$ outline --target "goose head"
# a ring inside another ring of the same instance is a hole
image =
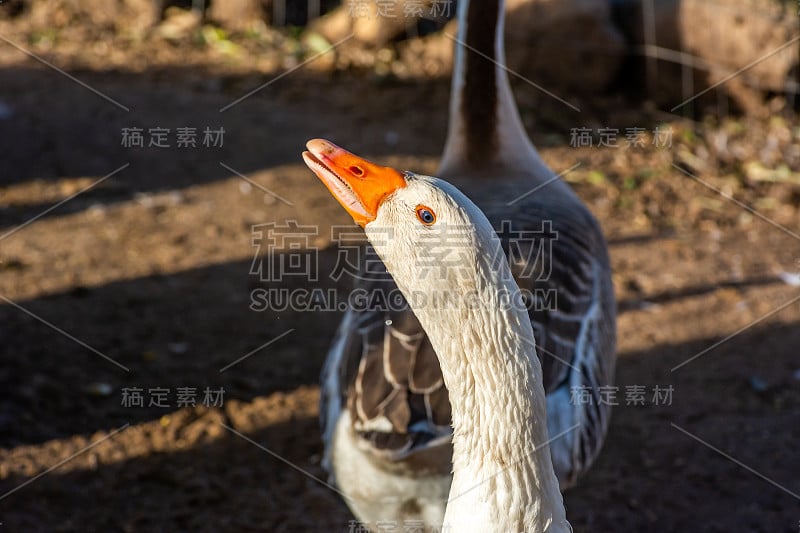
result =
[[[490,260],[498,260],[502,256],[498,239],[485,215],[462,193],[452,185],[437,178],[377,165],[353,154],[325,140],[316,139],[308,142],[303,156],[306,163],[359,225],[363,227],[368,239],[404,294],[411,290],[463,293],[467,289],[475,289],[480,277],[476,270]]]

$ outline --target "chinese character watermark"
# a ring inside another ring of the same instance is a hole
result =
[[[639,127],[630,127],[621,132],[618,128],[605,127],[594,130],[587,127],[570,128],[570,146],[574,148],[590,147],[605,148],[645,148],[647,144],[647,129]],[[672,147],[673,127],[658,126],[652,131],[650,144],[656,148],[667,149]],[[624,139],[619,139],[620,134],[624,135]],[[595,133],[598,139],[595,144]]]
[[[366,242],[363,232],[350,226],[335,226],[331,228],[331,241],[338,245],[335,264],[327,277],[334,282],[354,281],[357,288],[343,299],[336,290],[313,286],[281,287],[274,284],[292,280],[312,284],[320,282],[318,238],[321,233],[316,225],[302,225],[293,219],[280,223],[259,224],[252,227],[252,245],[256,248],[249,272],[271,287],[258,287],[251,292],[250,309],[254,311],[342,311],[349,308],[366,311],[403,311],[411,300],[418,306],[432,306],[443,309],[461,305],[496,305],[528,311],[543,311],[557,309],[558,289],[550,285],[554,246],[559,236],[550,220],[540,221],[538,227],[529,225],[521,228],[507,220],[501,221],[498,234],[501,244],[485,266],[494,272],[507,255],[511,273],[521,286],[519,291],[498,291],[495,300],[489,303],[479,289],[454,295],[448,290],[436,291],[429,288],[404,294],[392,284],[393,280],[375,251],[393,239],[393,229],[371,229],[371,240],[375,247]],[[433,229],[426,228],[417,236],[428,252],[410,260],[422,280],[432,281],[469,277],[475,267],[473,227],[442,224]],[[359,287],[367,280],[370,290]]]
[[[255,256],[250,270],[251,274],[258,275],[260,280],[266,282],[279,282],[289,277],[302,278],[310,282],[318,282],[318,250],[313,241],[313,237],[318,236],[318,227],[314,225],[300,225],[294,220],[288,220],[284,224],[268,223],[252,226],[252,243],[256,250]]]
[[[126,127],[121,129],[121,147],[126,148],[148,148],[163,149],[175,147],[181,149],[192,149],[198,147],[198,142],[200,146],[208,148],[220,148],[224,146],[224,138],[225,130],[222,126],[215,128],[207,126],[202,130],[202,138],[198,141],[198,128],[189,126],[175,128],[174,133],[168,128],[158,126],[146,129],[139,127]]]
[[[672,406],[674,389],[673,385],[665,386],[655,385],[649,388],[644,385],[634,385],[624,386],[624,406]],[[618,397],[621,387],[608,385],[595,388],[587,386],[570,386],[570,404],[575,405],[602,405],[617,406],[621,404]]]
[[[121,406],[127,408],[137,408],[152,407],[165,409],[175,407],[179,408],[197,406],[198,398],[198,387],[181,386],[174,389],[166,387],[125,387],[121,389]],[[200,404],[207,407],[223,407],[225,391],[223,387],[214,388],[207,386],[203,389]]]
[[[425,18],[436,19],[449,19],[453,12],[452,8],[454,4],[453,0],[404,0],[401,11],[398,0],[347,0],[347,8],[350,18],[397,18],[401,17],[411,19]]]
[[[372,532],[391,533],[422,533],[429,530],[432,533],[453,533],[452,529],[449,525],[443,524],[438,525],[434,524],[428,524],[428,529],[426,530],[424,520],[418,519],[410,519],[398,520],[394,519],[392,520],[377,520],[374,522],[367,522],[356,520],[350,520],[348,524],[348,533],[368,533]]]

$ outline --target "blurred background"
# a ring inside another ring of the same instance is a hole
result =
[[[446,132],[456,1],[213,0],[3,0],[0,8],[0,528],[9,531],[353,531],[352,517],[338,495],[323,484],[317,416],[318,374],[354,278],[341,248],[359,231],[299,158],[307,139],[321,136],[383,164],[434,174]],[[592,471],[564,497],[575,531],[798,531],[800,524],[800,238],[799,5],[774,0],[507,0],[506,46],[511,79],[524,123],[546,162],[570,183],[600,221],[609,241],[619,308],[618,403],[604,450]]]

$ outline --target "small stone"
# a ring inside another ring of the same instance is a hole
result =
[[[14,111],[12,107],[8,104],[4,102],[0,101],[0,120],[5,120],[10,118],[14,115]]]
[[[396,146],[399,141],[399,135],[395,130],[390,130],[385,133],[384,137],[385,141],[388,146]]]
[[[779,272],[778,276],[783,282],[793,287],[800,287],[800,273]]]
[[[93,382],[83,388],[87,395],[95,397],[107,397],[112,394],[114,389],[112,385],[104,382]]]
[[[749,380],[749,384],[754,391],[758,393],[762,393],[767,391],[769,387],[767,383],[762,379],[757,376],[751,376]]]
[[[189,348],[189,344],[185,342],[175,342],[168,344],[168,348],[171,353],[180,355],[181,354],[185,354]]]

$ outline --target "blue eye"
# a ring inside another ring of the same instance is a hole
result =
[[[430,208],[421,205],[416,208],[416,213],[418,218],[423,224],[428,225],[432,225],[436,220],[436,216],[434,212]]]

